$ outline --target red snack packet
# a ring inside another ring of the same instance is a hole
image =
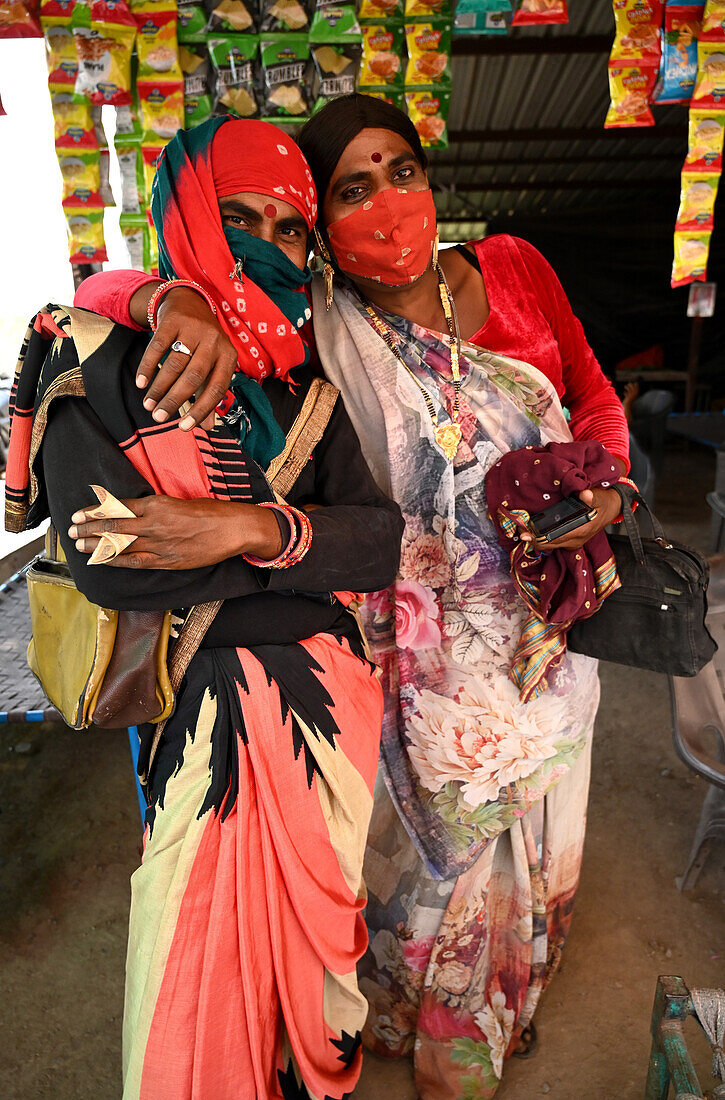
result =
[[[13,38],[34,38],[43,36],[38,17],[37,3],[32,0],[0,0],[0,39]]]
[[[512,26],[543,24],[560,24],[568,22],[567,0],[521,0],[518,8],[511,21]]]

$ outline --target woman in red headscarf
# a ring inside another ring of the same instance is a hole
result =
[[[181,431],[179,418],[154,421],[135,380],[149,337],[80,310],[49,307],[34,320],[17,378],[8,469],[8,525],[15,530],[35,526],[51,514],[77,587],[100,607],[136,610],[173,609],[182,623],[191,605],[220,601],[221,607],[191,662],[158,745],[153,725],[140,726],[140,766],[148,801],[143,862],[133,876],[124,1025],[124,1100],[254,1100],[311,1097],[340,1099],[353,1091],[361,1069],[360,1035],[367,1011],[354,971],[366,944],[362,859],[371,809],[382,713],[382,692],[353,617],[346,609],[353,592],[379,589],[396,575],[402,524],[399,511],[375,486],[336,390],[324,391],[333,410],[318,444],[308,438],[282,503],[269,486],[289,439],[301,433],[309,393],[316,390],[304,339],[307,236],[316,216],[314,185],[298,147],[271,125],[216,119],[171,141],[161,158],[152,203],[165,282],[150,305],[153,318],[165,291],[194,283],[192,294],[214,308],[240,365],[209,416],[192,431]],[[131,510],[129,519],[91,520],[88,483],[99,483]],[[178,346],[173,355],[187,360],[193,349]],[[104,563],[88,568],[90,551]]]

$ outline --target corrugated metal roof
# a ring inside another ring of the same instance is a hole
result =
[[[488,50],[502,49],[500,56],[453,56],[453,88],[448,130],[457,138],[482,131],[497,131],[485,140],[453,140],[447,150],[431,152],[432,180],[441,189],[436,199],[441,219],[485,217],[503,213],[529,214],[564,209],[600,208],[614,198],[620,205],[631,193],[675,186],[686,150],[687,118],[686,107],[654,108],[656,128],[604,132],[603,125],[609,102],[606,49],[595,52],[512,54],[506,51],[522,40],[557,39],[557,49],[565,47],[567,38],[591,50],[593,36],[614,36],[612,5],[606,0],[571,0],[569,25],[509,29],[509,36],[485,43]],[[544,140],[534,139],[541,130],[549,131]],[[455,39],[459,43],[476,40]]]

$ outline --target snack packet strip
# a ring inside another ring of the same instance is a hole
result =
[[[511,22],[511,26],[520,26],[540,24],[562,24],[568,22],[567,0],[521,0]]]
[[[207,0],[208,20],[207,30],[215,35],[224,34],[256,33],[255,8],[251,0]]]
[[[210,60],[205,44],[188,42],[180,45],[179,58],[184,80],[184,107],[185,127],[189,128],[199,124],[209,118],[212,114],[213,104],[210,85]]]
[[[259,113],[259,104],[256,86],[256,64],[260,41],[256,35],[229,35],[221,38],[209,38],[208,43],[209,57],[214,77],[213,109],[216,114],[229,114],[241,118],[256,117]]]
[[[183,80],[139,80],[137,82],[137,92],[141,126],[144,144],[164,144],[184,125],[184,87]]]
[[[448,144],[447,120],[449,111],[451,94],[450,90],[436,87],[429,89],[423,89],[405,93],[408,114],[416,129],[424,147],[437,148],[446,148]]]
[[[77,95],[69,85],[54,85],[49,87],[54,126],[55,146],[77,148],[97,148],[99,143],[94,124],[91,105],[85,96]]]
[[[637,62],[642,66],[648,65],[659,66],[661,54],[661,30],[663,14],[663,0],[614,0],[615,38],[610,57],[610,63]]]
[[[718,108],[725,109],[725,44],[698,41],[698,70],[691,102],[692,108]]]
[[[725,0],[706,0],[703,16],[700,37],[700,41],[720,42],[725,43]]]
[[[660,85],[655,102],[660,103],[673,103],[688,102],[692,96],[697,70],[697,39],[701,24],[699,8],[695,7],[668,4],[665,10],[665,28],[662,43],[662,59]]]
[[[67,207],[84,207],[97,208],[106,205],[100,194],[101,185],[100,170],[100,149],[74,149],[59,147],[56,152],[62,179],[62,206]]]
[[[315,67],[315,78],[313,82],[313,111],[319,110],[328,101],[339,96],[355,93],[362,52],[362,38],[361,29],[356,17],[354,8],[348,5],[323,8],[315,12],[309,37],[310,48]]]
[[[90,10],[84,5],[77,3],[73,11],[72,21],[79,66],[75,89],[80,94],[85,94],[93,103],[123,104],[131,102],[131,59],[136,33],[136,25],[126,5],[121,2],[112,6],[103,0],[92,0]]]
[[[181,80],[182,76],[178,60],[177,23],[176,9],[174,10],[134,13],[137,26],[136,46],[138,61],[137,79],[158,79],[161,75],[164,79]]]
[[[693,282],[706,280],[707,265],[711,235],[711,231],[676,231],[674,235],[674,259],[670,285],[674,288]]]
[[[405,25],[408,60],[405,77],[405,89],[425,88],[435,85],[450,87],[451,81],[451,35],[452,25],[450,20],[441,18]]]
[[[263,113],[271,118],[290,116],[300,118],[310,115],[311,101],[311,78],[310,49],[305,35],[270,35],[261,39],[260,45],[263,79]]]
[[[122,213],[119,220],[120,229],[129,257],[131,268],[146,270],[150,267],[150,236],[147,221],[145,215]]]
[[[41,24],[44,31],[49,84],[58,85],[67,85],[74,88],[78,71],[78,63],[75,39],[70,24],[70,12],[68,15],[48,16],[41,15]]]
[[[402,22],[404,14],[404,0],[360,0],[358,14],[361,20],[371,20],[379,22],[386,21]]]
[[[102,208],[78,210],[70,208],[65,210],[69,241],[69,257],[72,264],[102,263],[108,259],[103,228],[103,222],[104,212]]]
[[[722,167],[723,139],[725,135],[725,112],[691,109],[689,113],[688,138],[688,150],[683,169],[691,172],[704,171],[720,172]]]
[[[28,0],[0,0],[0,40],[14,38],[39,38],[44,36],[38,18],[37,4]]]
[[[310,26],[310,11],[308,5],[308,0],[260,0],[260,15],[259,26],[260,32],[270,33],[282,33],[308,31]]]
[[[200,0],[178,0],[177,17],[177,35],[179,42],[205,42],[208,17],[206,9]]]
[[[410,22],[427,19],[433,17],[444,16],[452,20],[454,4],[451,0],[405,0],[405,22]]]
[[[121,177],[122,193],[121,205],[122,215],[140,214],[146,207],[146,192],[140,141],[118,133],[115,139],[115,145]]]

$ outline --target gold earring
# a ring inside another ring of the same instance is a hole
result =
[[[329,311],[333,301],[334,287],[333,285],[334,273],[330,255],[316,226],[314,232],[317,245],[324,262],[323,271],[323,279],[324,285],[326,310]]]
[[[437,230],[433,244],[432,249],[432,265],[435,269],[438,263],[439,238],[439,234]]]

